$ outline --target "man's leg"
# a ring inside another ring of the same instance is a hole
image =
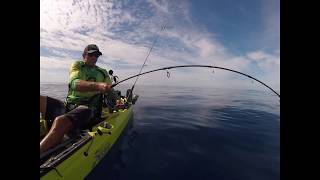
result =
[[[65,107],[62,101],[53,98],[40,95],[40,111],[47,122],[50,129],[50,130],[45,137],[41,140],[40,145],[40,153],[44,152],[50,148],[54,146],[60,142],[64,135],[66,133],[70,130],[72,125],[70,120],[66,117],[62,115],[65,113]]]
[[[86,106],[78,106],[78,107],[67,113],[63,115],[57,117],[54,121],[50,130],[45,138],[41,141],[40,146],[40,153],[44,152],[51,148],[60,143],[66,133],[67,134],[71,129],[76,128],[80,129],[83,128],[87,123],[88,125],[89,121],[93,116],[93,111],[89,108]]]
[[[63,138],[63,136],[69,132],[71,130],[72,126],[72,122],[64,115],[60,116],[58,116],[54,121],[50,130],[43,140],[40,143],[40,153],[42,153],[55,146],[60,143]]]

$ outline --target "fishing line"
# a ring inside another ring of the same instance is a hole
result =
[[[146,65],[145,64],[148,59],[149,55],[150,57],[151,52],[153,49],[160,35],[160,33],[166,29],[166,25],[162,26],[161,27],[161,28],[158,34],[159,35],[155,37],[151,47],[150,48],[146,57],[142,66],[141,67],[140,72],[139,70],[139,75],[141,74],[142,70]],[[137,82],[140,76],[135,76],[137,77],[128,95],[127,96],[128,99],[132,93],[133,89],[134,89],[135,85]]]

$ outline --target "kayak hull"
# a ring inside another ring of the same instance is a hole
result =
[[[93,127],[91,132],[88,131],[78,144],[75,143],[74,148],[72,145],[70,148],[72,152],[68,152],[68,150],[56,156],[52,163],[42,167],[42,173],[40,165],[40,172],[41,180],[64,179],[84,179],[110,150],[117,141],[124,130],[128,124],[129,120],[133,118],[133,106],[130,106],[128,109],[120,110],[111,114],[104,112],[103,115],[105,116],[104,121]],[[105,128],[104,123],[106,122],[112,127]]]

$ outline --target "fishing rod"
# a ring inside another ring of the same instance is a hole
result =
[[[139,78],[143,68],[144,67],[147,60],[150,55],[152,50],[153,50],[153,48],[155,45],[159,37],[158,35],[154,40],[151,47],[150,48],[146,57],[144,61],[143,65],[142,65],[138,75],[140,75],[138,76],[134,76],[137,77],[129,93],[128,95],[127,93],[127,98],[129,98],[132,93],[136,83],[137,83],[137,82]],[[164,29],[165,31],[166,26],[165,24],[164,26],[162,26],[160,31],[158,32],[161,33]]]
[[[114,84],[110,87],[114,87],[121,83],[130,79],[154,72],[159,71],[173,69],[178,68],[193,67],[210,68],[215,69],[219,69],[229,71],[243,75],[260,83],[271,90],[274,93],[280,98],[280,94],[278,93],[273,89],[272,88],[261,81],[247,74],[231,69],[217,66],[205,65],[180,65],[178,66],[173,66],[165,67],[153,70],[148,71],[143,73],[140,72],[139,74],[129,77]],[[167,72],[167,76],[169,77],[171,75],[168,75],[168,70]]]

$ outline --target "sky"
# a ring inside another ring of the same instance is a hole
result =
[[[220,66],[233,69],[250,75],[271,86],[279,92],[280,86],[280,0],[159,0],[40,0],[40,82],[60,82],[67,83],[69,67],[72,62],[82,59],[82,52],[87,44],[97,44],[103,54],[98,60],[97,65],[108,70],[112,69],[120,80],[138,73],[146,57],[154,39],[158,39],[143,70],[146,71],[167,66],[199,64]],[[192,68],[170,70],[170,78],[168,79],[165,71],[153,73],[140,78],[137,84],[156,85],[200,86],[247,88],[259,88],[264,87],[243,76],[220,70]],[[161,32],[161,27],[165,25],[166,29]]]

